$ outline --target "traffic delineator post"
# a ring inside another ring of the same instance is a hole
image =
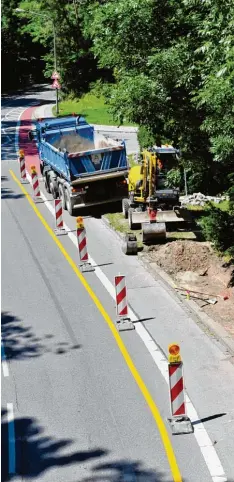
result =
[[[30,168],[31,170],[32,187],[33,189],[33,198],[35,202],[42,199],[41,198],[40,189],[38,177],[37,173],[36,168],[33,164]]]
[[[125,276],[121,275],[117,275],[119,276],[115,276],[115,283],[116,301],[117,323],[117,327],[119,331],[122,331],[135,329],[134,325],[130,319],[128,315],[127,291],[126,286],[126,280]]]
[[[25,155],[23,150],[21,149],[20,148],[18,155],[19,153],[19,158],[18,158],[20,166],[20,182],[23,184],[29,183],[28,182],[26,175]]]
[[[82,272],[93,271],[96,269],[90,264],[89,260],[87,246],[86,234],[86,230],[84,224],[83,218],[81,217],[77,217],[76,220],[77,239],[79,254],[81,263],[80,267]]]
[[[55,218],[55,223],[56,225],[55,230],[54,230],[56,235],[68,234],[67,233],[63,224],[63,219],[62,200],[60,199],[56,199],[54,200]]]
[[[193,433],[193,426],[186,412],[185,395],[184,385],[183,364],[180,353],[180,347],[177,343],[169,344],[168,351],[169,351],[168,360],[169,386],[169,395],[171,411],[171,416],[168,420],[171,426],[172,434],[178,434]]]

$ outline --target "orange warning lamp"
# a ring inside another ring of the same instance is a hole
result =
[[[33,164],[31,167],[30,165],[30,168],[32,172],[36,172],[36,168]]]
[[[19,151],[19,157],[24,157],[24,151],[25,150],[21,149]]]
[[[172,343],[174,344],[170,344],[168,348],[169,354],[168,359],[169,363],[179,363],[183,360],[181,360],[180,351],[180,346],[176,343]]]
[[[84,222],[82,217],[80,216],[76,218],[76,222],[77,228],[81,229],[84,228]]]

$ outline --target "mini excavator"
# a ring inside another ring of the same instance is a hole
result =
[[[128,218],[130,230],[142,228],[142,240],[144,244],[154,244],[166,239],[166,225],[173,223],[183,223],[189,220],[187,209],[181,208],[179,200],[179,188],[168,188],[166,185],[166,178],[167,174],[177,163],[179,152],[180,151],[169,145],[163,145],[160,147],[154,146],[152,149],[143,151],[142,155],[143,157],[141,164],[132,167],[129,172],[128,181],[128,199],[122,199],[122,205],[123,213],[126,219]]]

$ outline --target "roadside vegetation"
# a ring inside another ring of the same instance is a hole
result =
[[[68,115],[74,113],[80,114],[84,116],[88,122],[92,124],[107,125],[111,125],[118,126],[118,122],[109,111],[108,103],[107,104],[103,95],[98,95],[94,92],[90,92],[82,95],[79,99],[71,96],[66,98],[60,102],[59,107],[60,112],[59,115]],[[56,110],[55,105],[53,108],[53,113],[55,116]],[[123,121],[123,125],[129,125],[131,124]]]
[[[63,101],[61,105],[63,114],[77,109],[87,116],[87,120],[92,123],[135,124],[139,126],[139,141],[141,148],[167,142],[179,148],[182,153],[178,168],[171,174],[171,181],[181,183],[181,172],[186,168],[189,193],[200,192],[211,195],[230,194],[228,209],[210,206],[201,224],[204,236],[212,242],[217,249],[232,252],[234,244],[232,227],[234,218],[233,200],[234,168],[234,2],[229,0],[205,0],[201,3],[194,0],[167,0],[163,3],[159,0],[85,0],[72,2],[52,0],[48,2],[41,0],[2,0],[2,59],[4,66],[2,81],[3,91],[25,85],[30,82],[41,81],[43,70],[44,78],[50,81],[54,67],[53,48],[53,22],[56,30],[57,62],[61,80]],[[99,96],[89,93],[94,87]],[[22,13],[15,13],[16,8],[24,9]]]

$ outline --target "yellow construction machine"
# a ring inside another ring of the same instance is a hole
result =
[[[153,244],[166,238],[166,225],[172,223],[183,223],[189,220],[188,213],[186,209],[181,208],[179,200],[179,189],[166,187],[166,178],[167,174],[178,162],[179,151],[171,146],[163,145],[160,147],[155,146],[150,150],[146,150],[142,152],[143,159],[141,164],[132,167],[129,172],[128,181],[128,189],[129,195],[128,199],[123,199],[122,205],[124,217],[129,220],[129,226],[131,230],[142,227],[142,241],[146,244]]]

